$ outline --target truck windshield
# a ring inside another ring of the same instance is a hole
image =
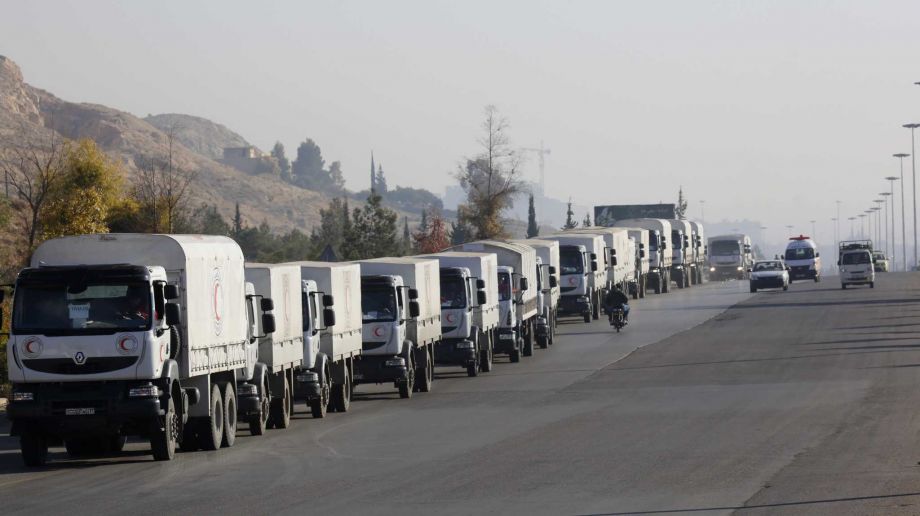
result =
[[[464,308],[467,306],[466,293],[466,284],[462,277],[441,277],[441,308],[451,309],[456,308]]]
[[[505,272],[500,272],[498,275],[498,279],[499,301],[507,301],[512,298],[512,294],[511,275]]]
[[[785,260],[798,260],[811,259],[815,257],[815,253],[814,249],[810,248],[790,248],[786,250],[785,256]]]
[[[364,323],[379,322],[387,322],[396,320],[398,313],[395,294],[395,290],[388,288],[372,288],[370,289],[362,289],[362,314]]]
[[[129,282],[108,283],[98,282],[69,285],[61,282],[39,282],[19,283],[15,294],[13,320],[13,331],[19,334],[76,335],[108,334],[120,331],[138,331],[150,329],[151,324],[151,289],[150,284]]]
[[[659,235],[656,233],[649,232],[649,251],[657,251],[659,246]]]
[[[841,265],[846,265],[867,264],[871,263],[870,256],[868,252],[857,252],[853,253],[849,253],[843,254],[841,261]]]
[[[580,274],[584,272],[583,254],[579,250],[578,248],[568,247],[564,247],[560,249],[560,271],[562,275],[573,274]]]
[[[715,241],[710,244],[709,254],[713,255],[720,256],[741,255],[739,242],[734,241]]]

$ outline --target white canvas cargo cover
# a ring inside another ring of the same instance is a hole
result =
[[[548,264],[554,268],[557,285],[556,287],[551,288],[551,300],[554,307],[558,305],[560,290],[559,286],[561,274],[559,246],[559,241],[536,238],[527,239],[511,240],[512,243],[532,247],[535,251],[538,258],[540,258],[543,264]]]
[[[408,326],[408,336],[418,345],[431,344],[441,339],[440,276],[440,268],[438,260],[410,257],[375,258],[359,262],[362,276],[375,275],[393,275],[402,277],[405,285],[418,291],[419,316],[415,320],[414,324]]]
[[[537,315],[538,308],[537,295],[536,260],[536,252],[532,247],[506,242],[485,240],[462,244],[451,249],[461,251],[496,253],[498,265],[512,267],[515,273],[527,278],[528,290],[521,293],[522,309],[517,311],[518,316],[520,321],[526,321]]]
[[[639,260],[640,271],[643,275],[649,273],[649,259],[650,255],[648,230],[641,228],[623,228],[628,230],[629,237],[636,241],[637,253],[640,255]],[[638,252],[644,250],[644,253]]]
[[[470,270],[471,276],[481,279],[485,282],[486,303],[474,309],[474,324],[482,330],[487,331],[491,330],[497,326],[499,321],[499,313],[497,275],[498,264],[496,255],[492,253],[462,252],[455,251],[446,251],[441,253],[419,256],[438,260],[441,268],[448,267],[464,267]]]
[[[300,261],[292,264],[300,267],[302,279],[316,281],[318,291],[332,295],[334,303],[333,307],[336,317],[336,325],[322,331],[321,335],[320,352],[336,362],[345,358],[360,355],[362,347],[361,289],[360,285],[361,267],[356,263],[344,263],[309,261]]]
[[[301,269],[294,264],[272,264],[246,263],[245,268],[246,280],[253,284],[256,294],[273,300],[273,311],[276,327],[273,333],[260,339],[258,357],[274,373],[288,368],[301,366],[304,358],[303,341],[303,319]]]
[[[49,240],[40,245],[32,255],[32,266],[104,265],[125,264],[144,266],[161,266],[166,270],[168,282],[179,286],[182,321],[180,333],[183,345],[179,358],[180,372],[183,378],[235,369],[247,366],[244,346],[248,339],[248,321],[245,309],[245,294],[244,262],[241,249],[233,239],[220,236],[145,234],[105,234],[72,236]]]
[[[656,230],[665,240],[669,249],[662,253],[660,249],[656,249],[655,253],[656,257],[660,255],[660,263],[656,265],[669,269],[672,263],[672,254],[673,244],[671,241],[671,226],[669,222],[663,219],[638,218],[636,219],[629,219],[619,220],[614,223],[614,227],[629,227],[640,228],[648,230]],[[647,253],[653,263],[651,253]]]
[[[609,250],[610,257],[616,257],[616,265],[608,268],[607,280],[609,285],[622,284],[630,279],[632,270],[634,270],[634,259],[629,256],[629,238],[628,231],[623,228],[615,227],[591,227],[565,231],[569,233],[575,232],[587,234],[598,234],[603,237],[605,245]]]
[[[607,282],[608,273],[605,267],[604,263],[606,251],[606,243],[603,236],[595,233],[583,233],[576,231],[570,231],[547,236],[544,238],[556,240],[562,245],[584,246],[588,253],[594,253],[597,258],[597,271],[588,273],[588,286],[593,289],[597,290],[605,287]]]

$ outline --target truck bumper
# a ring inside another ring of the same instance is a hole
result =
[[[127,391],[132,387],[143,385],[149,382],[125,381],[110,382],[94,382],[63,384],[15,384],[13,390],[18,393],[32,393],[32,401],[11,401],[7,407],[7,415],[16,430],[28,426],[31,430],[53,436],[63,437],[72,434],[88,433],[103,430],[118,430],[124,433],[146,433],[151,419],[165,414],[160,397],[144,397],[130,398]]]
[[[408,371],[403,357],[389,355],[383,356],[363,355],[360,360],[355,361],[355,371],[353,376],[355,384],[400,382],[408,379]]]
[[[724,279],[743,277],[744,273],[743,269],[739,270],[737,265],[733,265],[731,266],[711,266],[709,269],[709,275],[711,279],[719,280]]]
[[[319,380],[319,375],[315,372],[307,370],[296,370],[294,376],[294,392],[295,398],[302,399],[314,399],[321,396],[321,386]]]
[[[585,295],[574,295],[570,296],[561,296],[559,302],[558,313],[561,315],[582,315],[591,312],[591,301],[589,297]]]
[[[814,280],[817,275],[817,271],[814,269],[809,269],[808,266],[793,266],[789,272],[790,280],[801,279],[809,279]]]
[[[519,334],[516,328],[498,328],[498,338],[494,344],[493,353],[502,354],[509,354],[518,348]]]
[[[469,339],[445,339],[435,344],[435,365],[442,365],[466,367],[476,363],[476,354],[475,343]]]

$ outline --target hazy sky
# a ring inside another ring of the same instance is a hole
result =
[[[910,152],[909,134],[900,124],[920,120],[920,49],[920,1],[727,1],[540,2],[536,1],[122,2],[32,2],[6,0],[0,18],[0,51],[20,64],[28,82],[69,100],[101,103],[137,114],[177,112],[203,116],[228,126],[265,150],[280,139],[292,155],[298,142],[309,136],[319,143],[328,162],[341,159],[350,188],[366,188],[370,150],[384,166],[391,184],[422,186],[441,193],[460,157],[474,153],[483,105],[496,104],[510,120],[515,144],[538,147],[541,138],[552,152],[547,161],[547,193],[583,204],[673,201],[682,183],[697,216],[704,198],[707,219],[758,218],[776,239],[789,223],[804,231],[810,219],[819,219],[818,233],[829,239],[836,198],[844,201],[843,217],[863,211],[888,185],[882,178],[898,170],[892,152]],[[535,179],[537,169],[534,157],[527,170]]]

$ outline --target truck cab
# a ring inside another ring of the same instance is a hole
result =
[[[498,266],[497,271],[498,280],[499,310],[498,340],[495,344],[495,352],[509,355],[511,362],[519,362],[523,345],[523,333],[517,311],[521,309],[519,299],[522,289],[527,289],[527,280],[515,271],[513,267],[505,266]]]
[[[467,267],[440,267],[442,340],[435,345],[435,355],[439,364],[459,365],[467,369],[469,376],[477,376],[479,371],[479,357],[476,344],[474,310],[486,302],[485,284],[484,280],[474,277]]]
[[[394,381],[402,397],[409,397],[414,383],[414,369],[411,365],[412,361],[412,344],[408,339],[408,329],[407,324],[411,318],[418,316],[417,292],[405,285],[402,277],[394,275],[369,275],[361,277],[362,329],[363,338],[361,368],[353,375],[357,383],[380,383]]]
[[[536,339],[539,346],[544,349],[553,343],[553,291],[558,288],[554,267],[548,264],[544,264],[541,258],[537,256],[537,268],[536,273],[538,297],[538,313],[536,331]]]
[[[303,353],[303,365],[296,371],[294,388],[296,398],[305,400],[315,418],[325,417],[330,402],[332,385],[330,372],[327,367],[323,367],[320,350],[323,331],[335,326],[334,296],[320,291],[315,280],[301,280],[300,307],[302,315]]]
[[[731,278],[744,279],[748,269],[752,267],[750,238],[745,235],[733,234],[713,237],[709,239],[708,251],[709,277],[714,280],[722,280]]]
[[[582,316],[586,322],[590,322],[593,310],[592,297],[590,286],[590,274],[597,269],[597,256],[591,256],[584,245],[560,245],[560,293],[559,314],[576,314]]]
[[[875,275],[875,263],[871,241],[867,240],[860,241],[844,241],[839,243],[839,253],[838,264],[842,290],[851,285],[868,285],[874,289]]]

